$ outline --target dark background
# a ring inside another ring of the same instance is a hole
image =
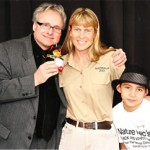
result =
[[[126,53],[128,59],[127,64],[137,64],[148,70],[149,74],[150,74],[150,41],[150,0],[0,0],[0,42],[15,38],[19,38],[28,35],[32,30],[32,15],[35,8],[40,4],[44,2],[51,2],[59,4],[62,4],[64,8],[69,19],[70,15],[74,10],[75,8],[80,7],[89,7],[97,14],[100,21],[100,26],[101,38],[102,42],[108,45],[108,46],[112,46],[118,48],[122,48]],[[60,43],[63,41],[66,31],[65,29]]]

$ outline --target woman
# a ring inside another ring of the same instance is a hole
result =
[[[67,100],[67,104],[66,123],[63,129],[62,135],[59,148],[61,150],[96,150],[100,149],[107,150],[118,150],[119,148],[118,140],[114,126],[112,123],[112,109],[113,91],[111,85],[111,81],[115,79],[119,78],[124,69],[124,65],[120,67],[115,66],[112,60],[112,54],[114,53],[115,49],[111,47],[111,48],[104,47],[100,41],[100,29],[99,22],[97,17],[93,11],[87,8],[77,8],[73,13],[70,19],[67,33],[62,49],[63,52],[68,54],[64,56],[65,66],[63,72],[59,74],[60,85],[63,89]]]

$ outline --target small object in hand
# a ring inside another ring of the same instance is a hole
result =
[[[58,66],[58,71],[61,72],[63,71],[63,67],[61,65],[59,68]]]
[[[54,60],[56,64],[58,67],[58,71],[61,72],[63,71],[64,63],[63,59],[59,58],[55,58]]]
[[[61,57],[61,51],[57,49],[56,48],[53,52],[54,57],[57,58]]]

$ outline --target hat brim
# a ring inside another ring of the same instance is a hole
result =
[[[135,82],[133,82],[125,80],[121,80],[117,79],[119,80],[115,79],[117,80],[113,80],[111,84],[113,89],[116,90],[117,85],[125,82],[128,82],[136,84],[143,86],[148,89],[150,90],[150,88],[148,86]]]

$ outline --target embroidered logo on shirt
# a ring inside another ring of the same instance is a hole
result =
[[[108,67],[95,67],[95,70],[99,70],[99,72],[104,72],[110,68]]]

